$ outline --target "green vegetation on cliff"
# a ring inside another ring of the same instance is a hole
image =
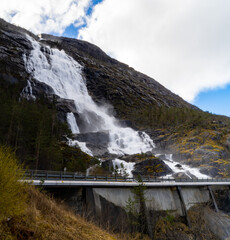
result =
[[[217,123],[217,127],[219,122],[224,122],[224,124],[230,126],[230,118],[223,116],[219,115],[215,115],[208,112],[204,112],[198,109],[194,109],[183,107],[184,108],[176,107],[167,107],[163,106],[159,107],[155,106],[151,106],[153,107],[139,109],[132,112],[128,112],[128,115],[136,125],[138,127],[143,129],[167,128],[173,128],[177,131],[182,131],[187,129],[196,128],[212,128],[214,127],[213,123]]]
[[[70,171],[84,171],[89,167],[90,163],[93,159],[88,155],[84,153],[80,150],[69,146],[63,142],[63,136],[70,136],[71,133],[66,124],[60,122],[57,117],[57,111],[54,104],[47,101],[44,97],[39,98],[35,101],[20,98],[20,94],[21,88],[19,83],[10,83],[0,79],[0,107],[1,111],[0,118],[0,144],[5,144],[12,147],[15,151],[21,163],[30,168],[35,169],[63,170],[64,166]]]

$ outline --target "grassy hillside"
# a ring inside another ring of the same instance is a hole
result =
[[[84,240],[111,240],[117,239],[108,233],[97,227],[92,223],[87,222],[79,216],[76,216],[62,206],[56,203],[53,199],[49,198],[45,195],[34,188],[30,186],[27,190],[28,197],[26,210],[23,215],[11,219],[7,222],[3,223],[5,234],[8,232],[9,239],[22,239],[20,240],[30,239],[69,240],[73,239]]]

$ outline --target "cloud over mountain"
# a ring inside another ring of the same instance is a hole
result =
[[[79,35],[82,39],[87,40],[99,46],[108,53],[116,58],[149,75],[154,78],[165,86],[189,101],[193,101],[196,96],[200,91],[223,86],[230,82],[230,33],[228,30],[230,23],[230,13],[229,15],[230,3],[228,0],[177,0],[173,1],[169,0],[104,0],[102,3],[96,6],[92,15],[88,20],[88,26],[80,31]]]
[[[71,24],[79,25],[83,24],[86,15],[86,11],[91,1],[89,0],[26,0],[5,0],[1,1],[0,16],[9,22],[23,27],[35,33],[51,33],[62,34],[66,28]]]

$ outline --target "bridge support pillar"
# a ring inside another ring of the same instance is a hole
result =
[[[182,211],[186,218],[187,224],[189,228],[191,227],[191,223],[187,212],[186,206],[182,192],[181,187],[179,186],[177,186],[177,190],[181,204],[182,208]]]
[[[217,212],[219,212],[219,210],[214,196],[211,186],[208,186],[208,188],[212,201],[214,205],[216,213]]]

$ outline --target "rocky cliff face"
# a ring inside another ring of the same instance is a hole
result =
[[[125,117],[129,111],[134,111],[145,106],[157,107],[161,106],[172,107],[182,107],[197,109],[196,107],[186,102],[181,98],[170,91],[153,79],[116,60],[106,55],[101,49],[94,45],[84,41],[61,37],[55,37],[45,34],[41,34],[42,39],[41,41],[52,46],[60,49],[64,49],[67,53],[84,66],[84,75],[87,83],[87,87],[94,100],[99,103],[109,103],[114,107],[119,116]]]
[[[127,119],[130,113],[146,106],[157,107],[161,106],[172,107],[189,108],[196,109],[196,107],[188,103],[181,98],[165,88],[153,79],[137,71],[125,64],[121,63],[105,54],[101,49],[94,45],[87,42],[75,39],[71,39],[62,37],[56,37],[42,33],[40,41],[46,44],[59,49],[64,49],[66,53],[70,55],[82,65],[84,66],[84,75],[87,85],[88,90],[95,102],[103,104],[107,103],[113,106],[118,117]],[[30,35],[38,41],[39,38],[26,30],[8,23],[1,19],[0,22],[0,60],[1,64],[0,69],[0,73],[1,79],[11,82],[16,82],[20,84],[21,89],[27,85],[26,81],[31,78],[26,71],[23,59],[24,54],[28,55],[32,48],[31,44],[28,40],[25,35]],[[33,78],[34,85],[33,88],[33,93],[36,97],[45,93],[48,97],[53,93],[51,89],[43,83],[38,82]],[[59,102],[59,110],[64,111],[65,107],[71,108],[71,104],[64,102],[62,107]]]

